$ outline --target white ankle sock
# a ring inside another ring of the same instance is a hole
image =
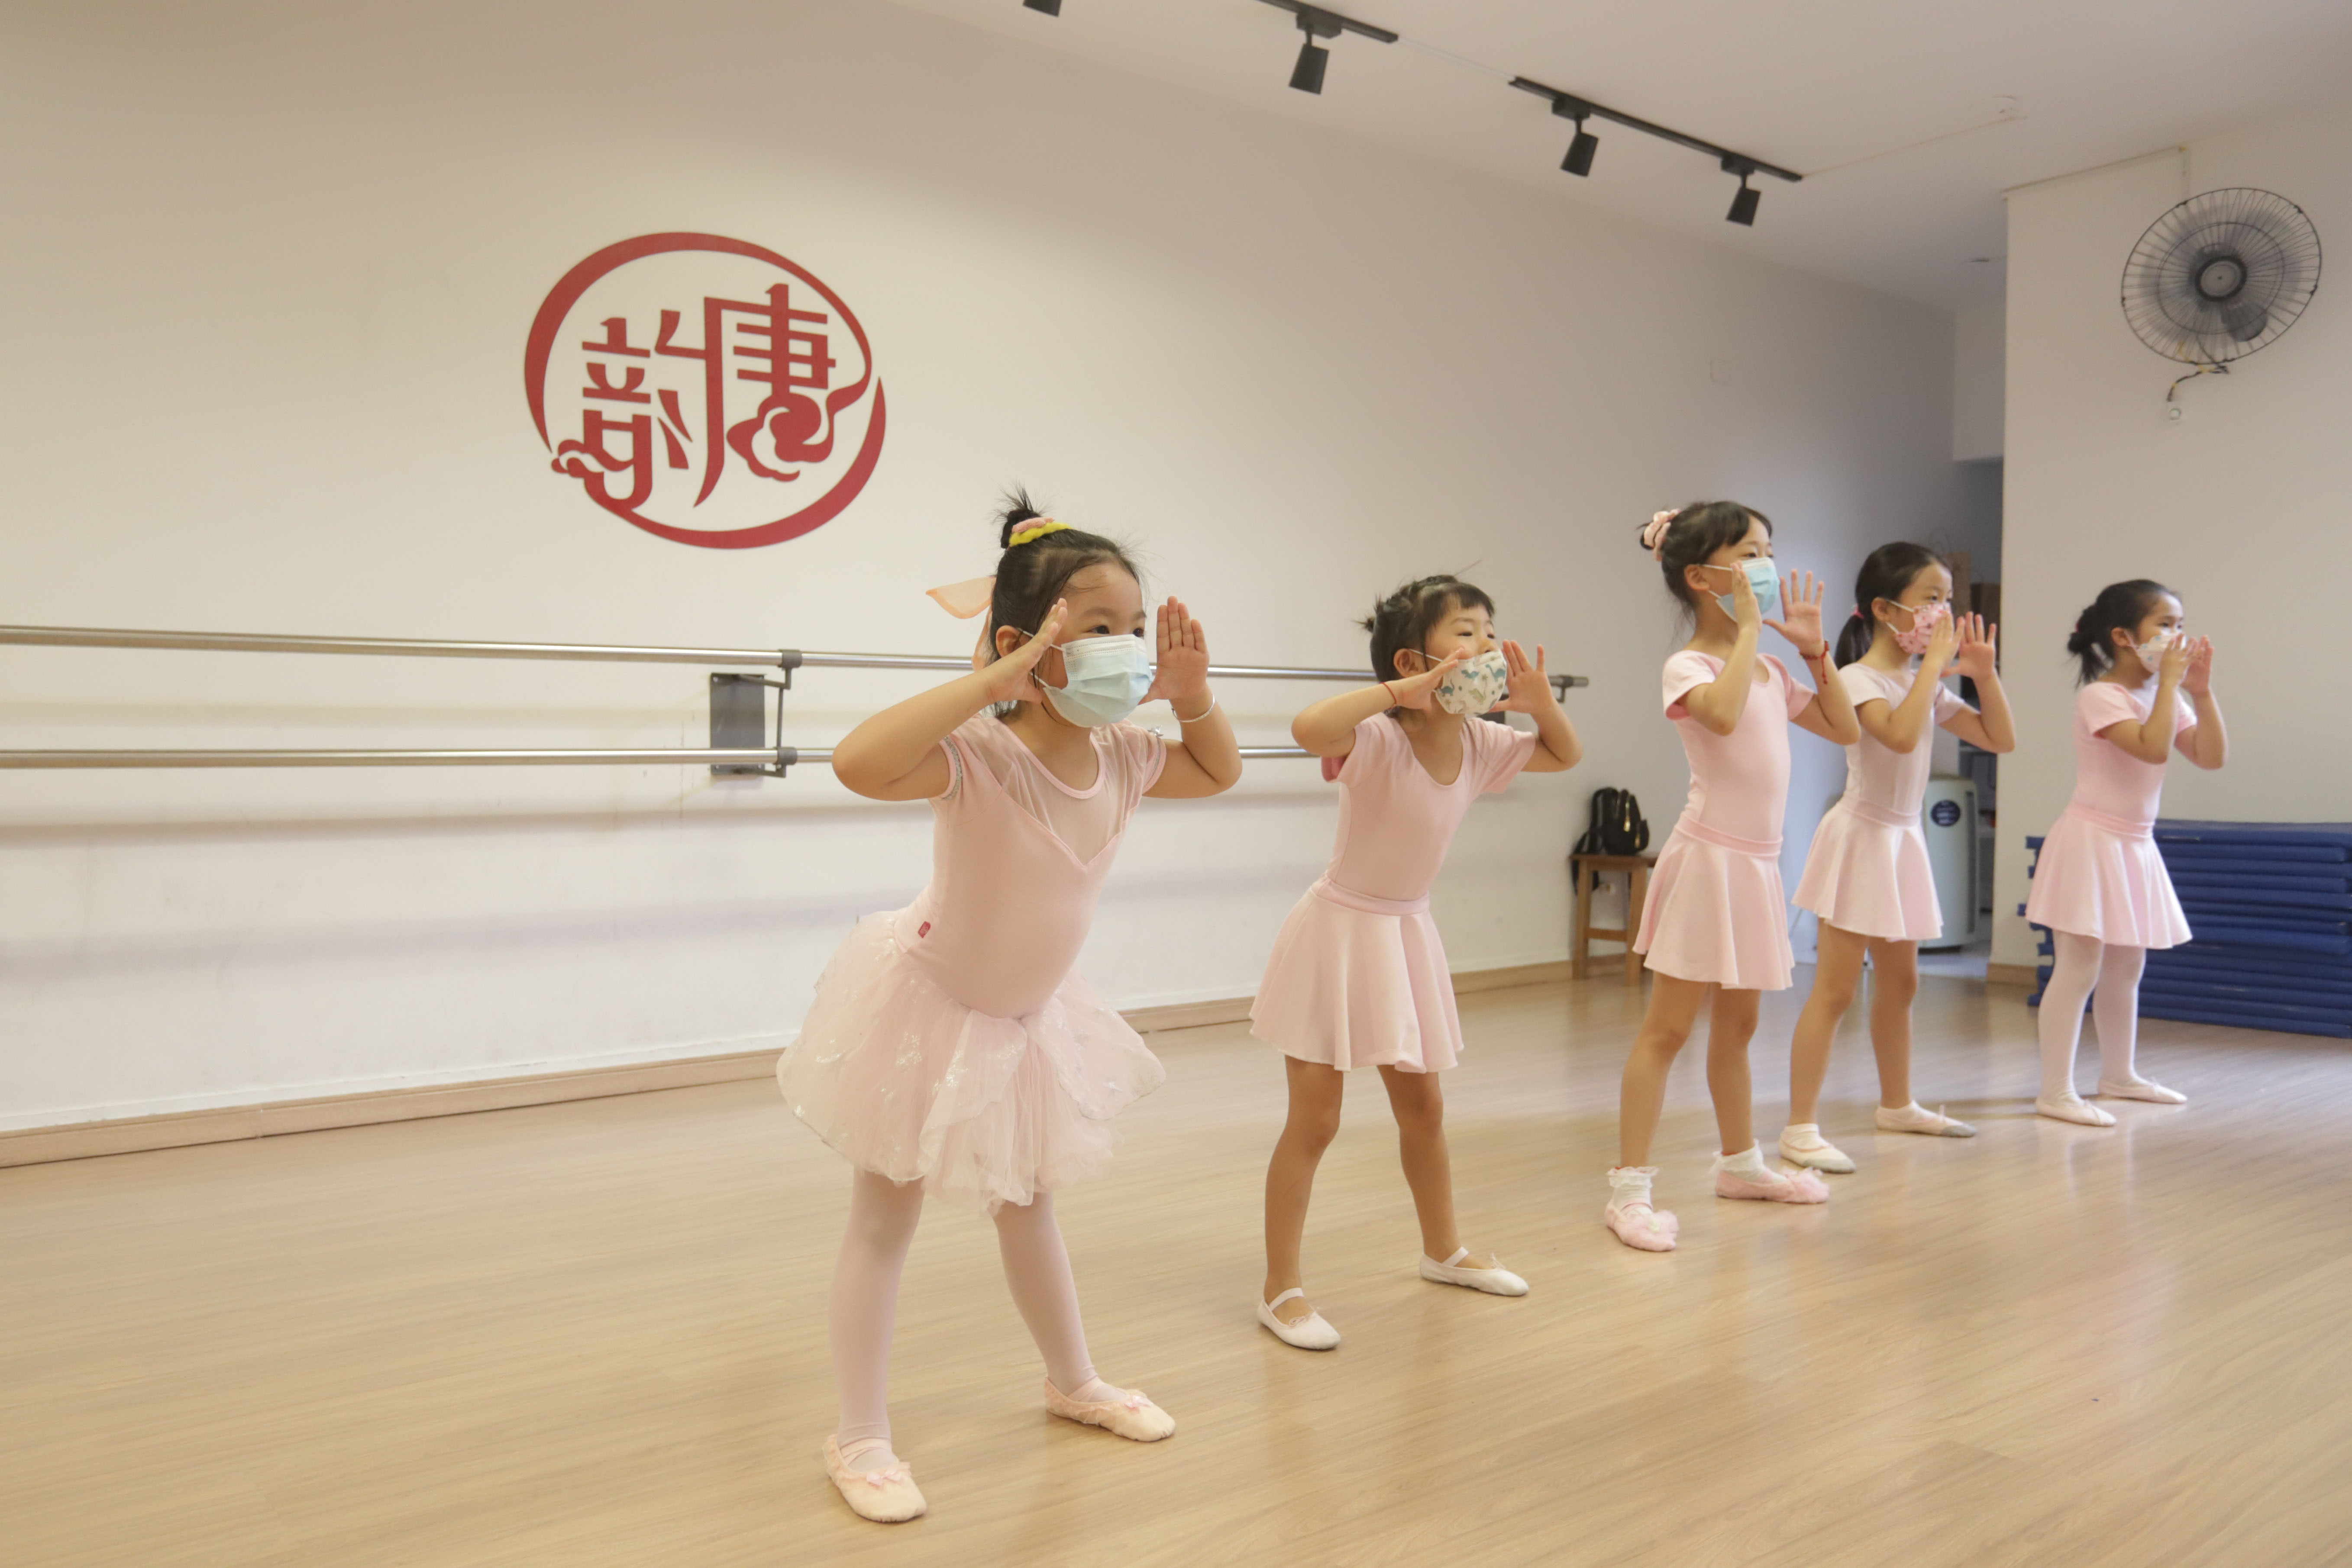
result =
[[[1608,1173],[1612,1205],[1622,1209],[1636,1204],[1654,1205],[1652,1197],[1652,1180],[1656,1173],[1656,1167],[1615,1167]]]
[[[1762,1182],[1768,1180],[1770,1174],[1764,1163],[1759,1146],[1752,1144],[1741,1153],[1718,1155],[1714,1163],[1715,1170],[1734,1174],[1751,1181]]]
[[[1811,1152],[1832,1147],[1822,1136],[1817,1123],[1790,1123],[1783,1130],[1780,1141],[1788,1146],[1802,1151]]]

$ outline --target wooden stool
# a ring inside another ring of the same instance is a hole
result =
[[[1572,978],[1586,979],[1590,970],[1589,945],[1591,939],[1617,940],[1625,943],[1623,975],[1627,985],[1638,984],[1643,968],[1642,959],[1631,946],[1639,931],[1650,872],[1657,857],[1654,854],[1628,856],[1600,854],[1574,854],[1570,858],[1575,890],[1574,931],[1571,949]],[[1627,877],[1629,889],[1624,926],[1621,929],[1597,928],[1591,925],[1591,908],[1596,879],[1601,874],[1622,873]]]

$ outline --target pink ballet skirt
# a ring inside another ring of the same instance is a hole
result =
[[[1399,720],[1382,713],[1358,724],[1351,751],[1325,771],[1342,786],[1335,854],[1326,872],[1294,906],[1279,932],[1251,1012],[1252,1033],[1291,1057],[1342,1069],[1381,1065],[1415,1072],[1443,1070],[1457,1063],[1464,1042],[1446,953],[1429,909],[1428,894],[1461,821],[1479,795],[1502,791],[1533,754],[1535,736],[1479,720],[1464,724],[1461,766],[1451,783],[1438,784],[1420,763]]]
[[[1139,1035],[1072,973],[1040,1008],[1022,1018],[998,1017],[960,1004],[898,945],[894,914],[863,918],[828,965],[797,1042],[779,1065],[779,1083],[796,1115],[855,1165],[901,1183],[921,1180],[929,1194],[968,1207],[1028,1205],[1037,1194],[1099,1173],[1115,1150],[1111,1118],[1164,1081],[1164,1069]]]
[[[1797,906],[1813,912],[1822,922],[1865,937],[1895,942],[1931,942],[1941,935],[1940,910],[1927,848],[1916,811],[1905,816],[1847,796],[1835,804],[1819,824],[1793,900]]]
[[[2117,722],[2144,722],[2152,710],[2155,688],[2134,689],[2097,680],[2079,690],[2073,726],[2078,763],[2075,795],[2044,839],[2029,888],[2025,914],[2031,923],[2120,946],[2163,949],[2186,943],[2192,934],[2152,836],[2166,764],[2140,762],[2100,733]],[[2175,741],[2195,726],[2194,710],[2176,692]]]
[[[1124,723],[1094,731],[1098,775],[1084,791],[1060,782],[994,718],[982,714],[948,738],[951,785],[931,804],[937,817],[932,880],[908,910],[863,918],[824,970],[798,1038],[777,1063],[779,1084],[796,1116],[855,1165],[966,1207],[1026,1206],[1038,1194],[1098,1172],[1115,1147],[1109,1119],[1164,1081],[1164,1070],[1137,1033],[1072,971],[1124,826],[1165,762],[1164,742]]]
[[[1794,957],[1788,933],[1788,906],[1779,866],[1780,837],[1790,769],[1788,722],[1813,700],[1814,690],[1792,679],[1776,658],[1759,658],[1768,679],[1751,692],[1731,735],[1716,735],[1689,715],[1680,699],[1721,674],[1723,660],[1685,649],[1667,659],[1663,697],[1687,753],[1692,777],[1688,800],[1654,868],[1634,948],[1659,974],[1734,989],[1780,990],[1792,984]]]

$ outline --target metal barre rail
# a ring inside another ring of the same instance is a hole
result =
[[[694,765],[781,770],[805,763],[830,763],[833,749],[781,746],[770,748],[656,749],[425,750],[62,750],[0,751],[0,770],[68,769],[498,765]],[[1241,747],[1244,759],[1303,758],[1312,754],[1299,747]]]
[[[698,648],[329,637],[0,626],[0,644],[18,645],[346,655],[656,663],[778,668],[860,668],[970,670],[970,656],[839,653],[786,649]],[[1213,666],[1211,675],[1229,679],[1369,680],[1363,670],[1282,667]]]

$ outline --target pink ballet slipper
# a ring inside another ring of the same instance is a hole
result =
[[[2113,1127],[2116,1123],[2115,1116],[2102,1108],[2092,1105],[2072,1091],[2062,1098],[2038,1097],[2034,1102],[2036,1113],[2042,1117],[2075,1124],[2101,1128]]]
[[[1604,1224],[1625,1246],[1640,1250],[1664,1253],[1676,1249],[1679,1220],[1673,1213],[1658,1211],[1646,1202],[1635,1202],[1621,1207],[1612,1202],[1604,1207]]]
[[[1715,1173],[1715,1192],[1721,1198],[1766,1201],[1788,1204],[1819,1204],[1827,1201],[1830,1189],[1809,1169],[1785,1173],[1768,1170],[1760,1182],[1722,1169]]]
[[[877,1470],[862,1471],[852,1468],[834,1436],[829,1436],[824,1448],[828,1475],[852,1510],[869,1521],[891,1523],[907,1521],[925,1514],[928,1504],[903,1461]],[[874,1445],[871,1439],[852,1445],[852,1454],[862,1452]]]
[[[1080,1400],[1062,1394],[1048,1378],[1045,1384],[1046,1407],[1051,1414],[1077,1423],[1097,1426],[1138,1443],[1157,1441],[1171,1436],[1176,1428],[1174,1419],[1139,1390],[1122,1391],[1117,1399],[1097,1401]],[[1105,1387],[1098,1378],[1087,1387]]]
[[[2180,1092],[2149,1080],[2140,1079],[2126,1083],[2116,1083],[2102,1079],[2098,1085],[2098,1093],[2103,1098],[2126,1099],[2160,1104],[2175,1105],[2185,1104],[2188,1098]]]

